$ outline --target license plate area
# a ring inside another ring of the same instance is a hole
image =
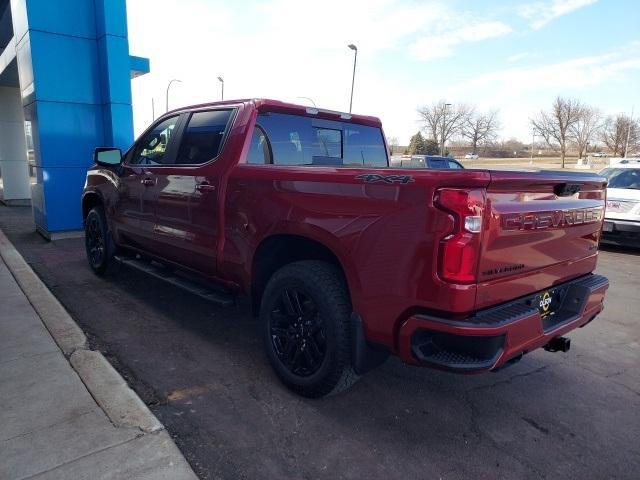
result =
[[[567,312],[563,312],[563,306],[567,292],[567,287],[556,287],[541,292],[529,300],[530,304],[538,309],[542,320],[544,330],[547,330],[560,322],[564,321]]]

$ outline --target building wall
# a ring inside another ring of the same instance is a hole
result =
[[[31,123],[34,148],[35,183],[32,187],[31,198],[36,226],[45,235],[57,232],[82,228],[80,198],[87,169],[92,163],[92,153],[96,146],[115,146],[126,150],[133,140],[133,128],[130,85],[132,60],[128,47],[125,0],[10,0],[24,118]]]

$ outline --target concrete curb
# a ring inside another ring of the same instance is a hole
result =
[[[164,427],[143,402],[100,352],[89,350],[87,339],[83,332],[60,303],[34,272],[0,229],[0,255],[11,273],[49,332],[95,400],[115,426],[138,428],[146,433],[160,432]]]
[[[79,349],[86,349],[88,345],[87,339],[83,332],[56,298],[37,276],[1,230],[0,231],[0,255],[20,287],[65,356],[69,357],[73,352]]]
[[[139,428],[146,433],[151,433],[163,430],[163,426],[143,402],[100,352],[79,349],[70,356],[70,362],[91,394],[115,426]]]

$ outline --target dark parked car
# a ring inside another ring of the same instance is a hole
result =
[[[347,388],[361,375],[394,353],[407,363],[465,373],[497,370],[537,348],[566,351],[570,342],[562,335],[591,321],[602,309],[608,279],[592,273],[596,266],[605,199],[605,179],[591,174],[547,172],[539,173],[457,169],[455,160],[427,157],[427,163],[447,162],[447,169],[389,169],[388,150],[379,119],[265,100],[237,100],[194,106],[168,112],[150,126],[125,154],[114,148],[97,148],[82,197],[87,256],[91,269],[102,275],[117,260],[223,305],[232,303],[236,294],[247,294],[259,319],[267,357],[282,382],[300,395],[318,397]]]
[[[465,169],[459,162],[452,158],[440,156],[420,155],[412,155],[410,159],[408,160],[403,159],[401,167],[406,168],[418,168],[441,169]]]

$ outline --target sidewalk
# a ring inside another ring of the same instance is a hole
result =
[[[169,435],[155,417],[99,352],[90,351],[83,333],[0,231],[0,479],[167,479],[176,480],[197,478]]]

